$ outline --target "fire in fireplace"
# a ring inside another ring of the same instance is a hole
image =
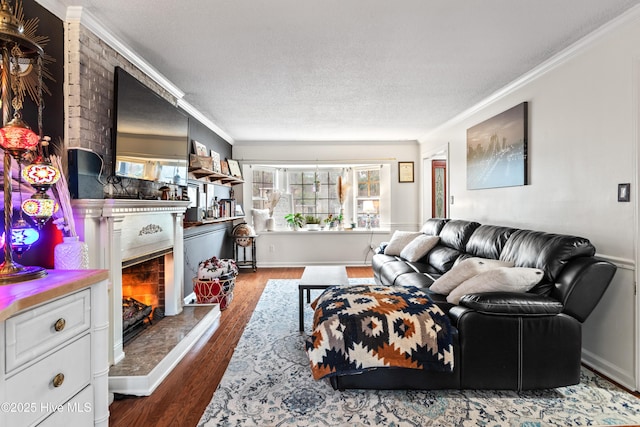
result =
[[[159,256],[141,261],[134,261],[128,266],[123,265],[122,276],[122,309],[123,331],[123,345],[134,338],[155,320],[159,320],[164,317],[164,256]]]

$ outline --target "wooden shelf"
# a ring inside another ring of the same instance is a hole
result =
[[[195,222],[184,222],[184,227],[187,228],[192,227],[212,224],[217,223],[228,222],[246,218],[243,216],[234,216],[232,217],[228,217],[213,219],[205,219],[201,221]]]
[[[205,180],[212,183],[216,184],[225,185],[235,185],[244,183],[244,180],[237,177],[232,176],[219,173],[208,169],[197,167],[190,167],[189,171],[196,179],[201,180]]]

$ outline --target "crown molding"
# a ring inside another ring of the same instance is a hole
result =
[[[562,65],[568,62],[592,46],[597,42],[614,31],[631,21],[640,18],[640,4],[633,7],[624,13],[598,28],[585,36],[565,49],[518,78],[478,103],[437,127],[417,140],[422,144],[429,137],[436,134],[441,130],[461,122],[494,103],[514,93],[519,89],[541,77]]]
[[[208,118],[193,106],[182,98],[180,98],[177,103],[179,107],[196,119],[230,144],[234,146],[235,140],[216,125]]]
[[[103,25],[87,10],[80,6],[71,6],[67,9],[66,22],[79,22],[92,32],[108,45],[137,67],[177,99],[181,99],[184,95],[182,91],[137,53],[114,35]]]
[[[177,99],[177,103],[179,107],[231,144],[235,142],[227,133],[222,130],[203,114],[190,104],[184,100],[185,93],[174,84],[149,63],[126,44],[113,34],[103,25],[86,9],[80,6],[72,6],[66,7],[57,0],[35,0],[40,4],[59,18],[66,22],[78,22],[94,33],[98,37],[148,76]]]

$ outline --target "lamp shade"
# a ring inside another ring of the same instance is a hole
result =
[[[376,211],[374,203],[372,200],[367,200],[363,201],[363,212],[369,214],[375,213]]]
[[[25,167],[22,171],[22,178],[38,190],[45,190],[57,182],[60,178],[60,171],[49,163],[41,161],[42,162],[35,162]]]
[[[30,216],[36,223],[39,227],[43,226],[54,213],[58,211],[59,207],[58,203],[54,200],[48,197],[46,194],[36,193],[30,198],[24,201],[21,206],[24,213]]]
[[[18,114],[13,119],[2,128],[0,128],[0,145],[6,150],[32,150],[37,146],[40,140],[37,134],[30,129],[22,120]]]
[[[20,218],[13,224],[12,229],[11,248],[19,255],[26,251],[36,242],[37,242],[40,236],[39,232],[28,224],[24,219]]]

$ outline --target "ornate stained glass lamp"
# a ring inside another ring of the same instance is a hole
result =
[[[42,64],[44,52],[40,44],[48,38],[35,35],[36,21],[30,20],[25,28],[21,1],[16,0],[15,10],[7,0],[0,0],[0,49],[1,61],[0,82],[2,109],[2,127],[0,131],[0,145],[4,151],[3,173],[4,185],[4,235],[13,237],[13,210],[11,176],[12,160],[23,162],[27,153],[37,151],[42,136],[34,133],[22,119],[20,113],[22,109],[25,92],[29,92],[38,104],[38,120],[41,134],[42,110]],[[13,260],[13,245],[9,242],[4,243],[4,260],[0,267],[0,284],[8,284],[36,278],[46,275],[46,269],[36,266],[22,266]],[[22,222],[17,221],[19,231]],[[17,232],[21,236],[27,236]],[[50,209],[54,208],[55,202]]]

